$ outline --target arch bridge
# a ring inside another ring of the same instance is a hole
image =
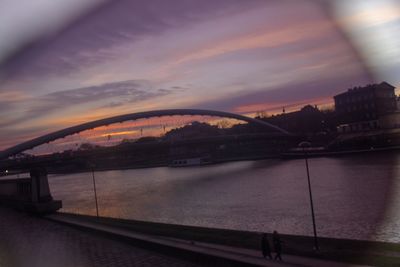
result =
[[[47,134],[16,145],[0,152],[0,160],[5,159],[9,157],[38,146],[71,135],[87,130],[116,123],[154,117],[158,117],[179,115],[183,116],[188,115],[210,116],[235,119],[264,127],[270,130],[274,130],[285,136],[292,136],[289,132],[279,127],[264,121],[233,113],[220,111],[199,109],[167,109],[165,110],[158,110],[134,113],[127,114],[110,117],[89,122],[70,127]]]

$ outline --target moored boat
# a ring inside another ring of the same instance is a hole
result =
[[[197,166],[209,164],[211,163],[211,161],[209,157],[195,157],[197,158],[192,158],[176,159],[172,160],[169,165],[171,167],[178,167],[193,166]]]

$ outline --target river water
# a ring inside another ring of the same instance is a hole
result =
[[[305,164],[303,160],[270,160],[232,162],[207,166],[175,168],[166,167],[95,172],[100,216],[211,227],[270,232],[274,230],[289,234],[312,235],[312,225]],[[400,242],[400,153],[382,153],[332,158],[311,158],[309,162],[316,218],[317,231],[320,236]],[[53,197],[63,201],[63,211],[84,214],[95,214],[95,205],[92,178],[92,172],[75,174],[51,176],[49,180]]]

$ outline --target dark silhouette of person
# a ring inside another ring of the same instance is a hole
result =
[[[268,240],[267,234],[265,233],[263,233],[262,236],[261,245],[262,253],[264,258],[269,257],[269,259],[272,259],[271,251],[270,246]]]
[[[280,259],[278,260],[282,261],[281,255],[282,251],[282,241],[281,241],[279,233],[276,231],[274,231],[273,234],[273,243],[276,254],[274,258],[274,260]]]

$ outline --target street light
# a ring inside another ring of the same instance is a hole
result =
[[[96,209],[96,213],[98,219],[99,217],[98,204],[97,197],[97,193],[95,180],[94,169],[95,165],[94,164],[90,164],[91,169],[92,173],[93,186],[94,190],[95,201]]]
[[[306,148],[309,148],[311,146],[310,142],[304,141],[297,145],[303,149],[303,150],[305,161],[307,175],[308,183],[309,194],[311,210],[312,220],[313,225],[314,241],[314,249],[317,251],[319,251],[316,228],[315,218],[314,211],[313,200],[311,187],[309,171],[308,158],[307,152]]]

